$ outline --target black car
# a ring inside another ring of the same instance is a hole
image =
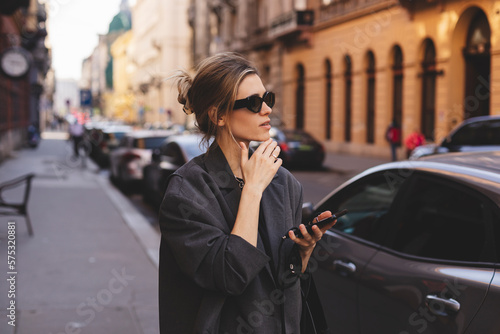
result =
[[[278,144],[281,150],[279,156],[283,161],[283,166],[291,168],[304,168],[317,169],[321,168],[325,157],[325,150],[323,145],[308,133],[302,130],[294,129],[281,129],[272,127],[269,132],[271,136]],[[251,147],[255,149],[261,143],[257,142],[251,142]]]
[[[147,164],[143,169],[143,181],[142,188],[144,201],[156,207],[160,205],[164,194],[167,180],[169,176],[184,164],[193,158],[205,152],[205,148],[200,144],[202,136],[198,134],[187,134],[185,135],[174,135],[166,139],[158,149],[154,150],[151,163]]]
[[[467,119],[460,124],[445,137],[440,145],[430,144],[417,147],[412,153],[410,157],[411,160],[417,159],[423,156],[453,152],[463,152],[474,151],[495,150],[500,151],[500,116],[480,116]]]
[[[462,333],[497,333],[500,328],[500,318],[497,313],[500,296],[500,175],[500,152],[475,152],[434,155],[417,160],[391,163],[374,167],[349,180],[323,199],[304,220],[326,210],[334,212],[347,209],[348,213],[339,219],[336,225],[326,232],[313,253],[310,266],[331,330],[338,333],[394,333],[398,334],[417,333],[455,334]]]

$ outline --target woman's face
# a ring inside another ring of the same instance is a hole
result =
[[[255,113],[245,108],[233,110],[229,118],[229,126],[232,133],[237,142],[243,141],[247,144],[251,141],[264,141],[270,138],[269,131],[271,129],[269,116],[272,110],[264,101],[260,113]],[[243,79],[238,88],[236,100],[242,99],[254,95],[263,96],[266,90],[259,76],[255,74],[250,74]]]

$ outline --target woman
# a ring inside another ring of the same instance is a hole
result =
[[[302,313],[301,279],[316,243],[334,222],[320,230],[315,225],[312,235],[308,234],[304,226],[299,226],[304,238],[298,238],[290,231],[285,241],[281,241],[286,232],[301,223],[302,187],[288,171],[281,167],[282,161],[278,157],[280,149],[269,136],[271,108],[274,104],[274,94],[266,91],[256,70],[249,62],[237,54],[225,53],[208,58],[200,63],[193,78],[186,73],[178,75],[179,100],[185,112],[195,114],[198,128],[204,135],[205,141],[214,140],[207,153],[191,160],[170,177],[160,211],[160,224],[162,235],[160,251],[160,333],[299,333]],[[250,141],[264,142],[250,155],[248,148]]]

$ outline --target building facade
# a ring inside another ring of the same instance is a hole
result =
[[[138,123],[138,119],[136,109],[135,97],[132,90],[132,83],[131,79],[133,72],[133,65],[131,61],[132,58],[131,53],[131,42],[133,35],[131,29],[118,38],[111,46],[111,55],[113,59],[113,92],[109,101],[111,113],[111,117],[114,119],[121,120],[127,123],[132,124]]]
[[[500,2],[484,0],[472,1],[446,0],[413,1],[407,0],[351,0],[345,1],[321,0],[268,2],[258,0],[208,1],[204,9],[202,0],[192,0],[190,21],[194,31],[194,60],[219,51],[237,51],[246,55],[257,64],[267,87],[275,91],[279,98],[273,112],[275,124],[306,130],[325,142],[329,150],[389,157],[388,145],[385,139],[385,131],[393,118],[401,124],[403,139],[412,131],[423,132],[428,142],[440,141],[456,124],[471,116],[500,114],[500,96],[494,93],[500,83],[499,24]]]
[[[162,127],[175,123],[186,123],[186,118],[177,99],[178,92],[172,85],[172,81],[167,79],[180,69],[190,70],[192,66],[192,60],[190,56],[191,31],[188,26],[188,0],[165,1],[161,0],[137,0],[135,5],[132,9],[133,35],[131,43],[132,55],[131,61],[134,68],[131,80],[133,90],[136,100],[139,121],[147,126]]]
[[[42,99],[45,106],[51,101],[50,90],[42,97],[46,83],[46,75],[50,68],[51,54],[45,43],[47,32],[44,25],[47,18],[45,6],[37,0],[24,0],[20,1],[6,0],[0,4],[0,62],[1,66],[0,75],[0,161],[9,155],[12,150],[22,147],[27,142],[27,131],[29,127],[40,130],[40,113]]]

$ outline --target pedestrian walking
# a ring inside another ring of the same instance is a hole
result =
[[[73,147],[74,157],[79,157],[79,148],[83,140],[84,131],[84,127],[83,126],[79,121],[75,119],[70,125],[69,128],[70,139],[71,139],[73,143]]]
[[[405,140],[405,144],[407,153],[407,158],[409,158],[412,152],[415,148],[424,144],[425,142],[425,138],[423,134],[416,130],[415,130],[407,136]]]
[[[307,321],[316,320],[317,330],[326,328],[322,309],[309,313],[307,308],[317,296],[312,280],[307,271],[308,263],[316,243],[334,222],[320,229],[315,226],[310,235],[301,224],[302,198],[302,185],[281,165],[280,148],[269,136],[270,117],[275,100],[275,94],[266,90],[254,66],[241,56],[233,53],[222,53],[201,61],[193,77],[183,71],[176,76],[179,93],[178,100],[187,114],[194,114],[205,143],[213,140],[206,153],[193,159],[178,170],[170,177],[161,207],[159,220],[162,234],[160,250],[159,289],[160,333],[316,333],[311,329],[305,329]],[[297,238],[289,229],[299,225],[304,238]],[[254,152],[249,152],[249,141],[263,142]],[[321,218],[331,216],[331,212],[324,212]],[[307,316],[312,313],[316,319]]]
[[[399,125],[395,119],[394,118],[386,131],[386,139],[390,145],[391,149],[391,155],[392,161],[396,161],[397,159],[397,149],[401,144],[401,129]]]

